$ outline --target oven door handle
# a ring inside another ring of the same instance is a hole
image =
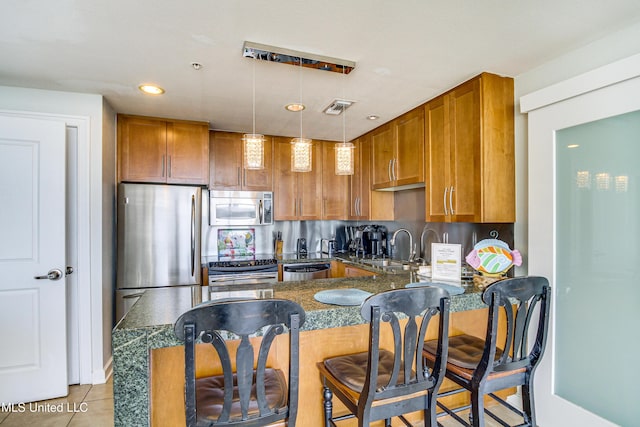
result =
[[[277,273],[271,273],[263,275],[257,274],[235,274],[231,276],[227,275],[219,277],[213,276],[209,276],[209,283],[220,283],[237,281],[242,280],[254,280],[273,281],[277,281]]]

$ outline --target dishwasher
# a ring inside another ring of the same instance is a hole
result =
[[[283,267],[283,281],[301,281],[326,278],[329,278],[330,267],[330,263],[297,263],[295,264],[285,264]]]

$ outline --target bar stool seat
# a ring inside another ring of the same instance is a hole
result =
[[[224,375],[196,379],[196,406],[199,418],[214,421],[218,420],[224,407]],[[287,411],[287,384],[283,370],[266,368],[264,376],[265,396],[267,405],[277,412]],[[249,401],[248,412],[249,418],[259,416],[259,410],[254,376],[251,388],[251,397]],[[242,415],[242,410],[239,397],[231,403],[229,419],[240,419]],[[239,396],[237,374],[233,373],[233,396]]]

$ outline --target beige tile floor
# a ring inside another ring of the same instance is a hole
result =
[[[32,426],[53,427],[109,427],[114,425],[113,400],[113,389],[112,378],[106,384],[98,385],[81,385],[71,386],[67,397],[50,400],[36,403],[45,407],[58,407],[62,404],[63,412],[48,412],[32,410],[29,408],[37,406],[27,404],[24,412],[0,412],[0,427],[28,427]],[[493,411],[508,423],[513,426],[520,424],[523,420],[516,416],[510,411],[501,407],[492,405],[489,409]],[[460,424],[449,416],[438,418],[443,427],[460,427]],[[486,427],[501,427],[487,415],[486,420]],[[462,419],[468,420],[468,411],[464,411],[460,413]]]
[[[106,384],[94,385],[80,385],[70,386],[68,396],[30,404],[25,404],[23,412],[16,411],[12,412],[0,412],[0,427],[28,427],[32,426],[51,427],[82,427],[86,426],[97,427],[108,427],[114,425],[113,398],[113,384],[111,378]],[[53,412],[54,409],[62,408],[62,412]]]

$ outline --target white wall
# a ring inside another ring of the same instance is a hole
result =
[[[524,265],[516,269],[516,275],[523,275],[527,273],[529,255],[528,250],[528,144],[527,135],[528,131],[526,114],[520,114],[520,105],[519,101],[522,96],[619,60],[640,53],[640,23],[625,28],[555,59],[543,65],[515,77],[516,114],[515,119],[516,181],[516,209],[515,240],[514,244],[523,254]],[[539,209],[547,209],[550,207],[540,206]]]
[[[88,301],[89,308],[83,306],[80,313],[81,383],[104,383],[109,368],[111,353],[111,294],[114,284],[112,264],[114,219],[113,210],[113,189],[115,181],[115,114],[104,102],[101,95],[72,93],[0,86],[0,109],[7,110],[67,116],[71,122],[76,119],[90,123],[85,135],[79,135],[79,142],[88,142],[89,146],[79,148],[78,166],[79,240],[79,265],[76,271],[86,279],[79,283],[81,301]]]

